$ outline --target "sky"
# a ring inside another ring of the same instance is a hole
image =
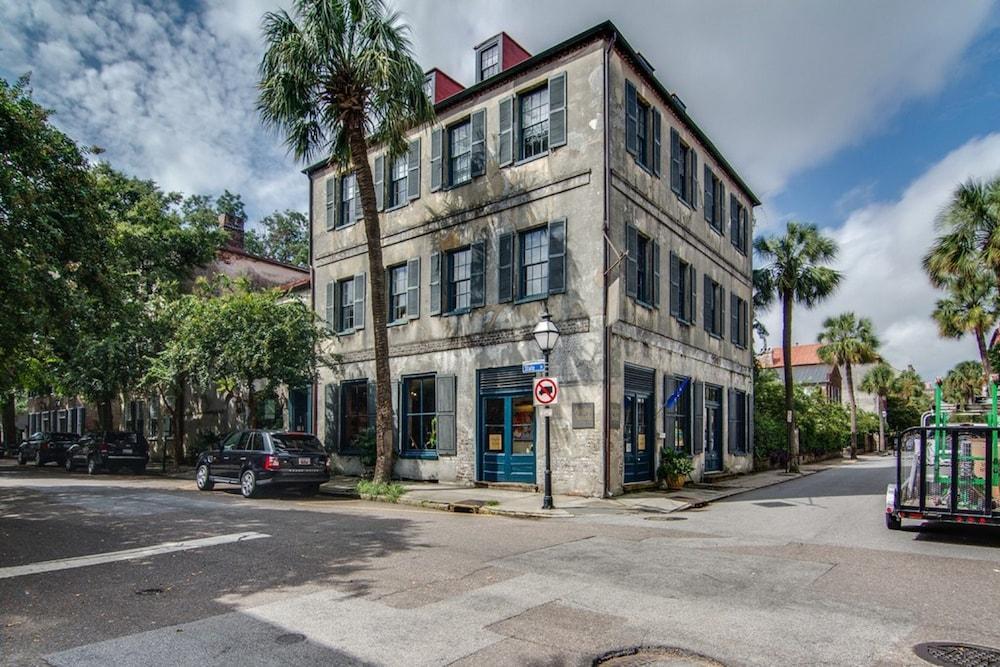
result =
[[[630,43],[652,63],[661,82],[682,98],[691,114],[764,202],[756,211],[756,234],[775,233],[790,219],[815,222],[839,242],[845,280],[836,295],[813,310],[796,312],[793,340],[813,343],[825,317],[848,310],[873,319],[887,360],[900,369],[912,363],[928,380],[977,353],[973,340],[940,340],[929,315],[938,297],[920,270],[920,260],[934,234],[934,219],[959,181],[1000,176],[1000,4],[974,0],[955,2],[839,0],[835,2],[699,0],[389,0],[411,26],[415,53],[425,70],[436,65],[465,84],[473,82],[473,46],[504,29],[533,54],[607,19],[614,21]],[[224,188],[242,194],[252,221],[281,208],[307,209],[307,182],[278,137],[261,127],[256,112],[256,70],[263,48],[259,30],[261,16],[281,4],[272,0],[159,1],[117,0],[34,0],[0,3],[0,76],[10,80],[30,70],[36,99],[56,112],[52,121],[83,145],[98,145],[116,168],[184,193],[219,194]],[[773,312],[760,314],[774,345],[780,341],[780,318]]]

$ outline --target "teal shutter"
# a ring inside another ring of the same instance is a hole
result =
[[[335,228],[336,224],[336,191],[338,178],[334,176],[326,177],[325,184],[325,225],[327,230],[331,230]]]
[[[437,375],[435,381],[437,416],[437,452],[439,456],[454,456],[457,452],[456,403],[456,377],[452,375]]]
[[[681,317],[680,303],[681,299],[680,276],[680,261],[677,255],[672,252],[669,255],[669,269],[670,291],[669,296],[670,302],[669,307],[671,315],[675,317]]]
[[[626,223],[626,294],[636,299],[637,293],[638,263],[637,264],[638,244],[638,233],[636,227]]]
[[[420,302],[420,257],[408,260],[407,265],[407,315],[410,320],[419,318]]]
[[[682,197],[682,191],[681,176],[680,172],[681,168],[681,155],[679,135],[675,128],[670,128],[670,145],[671,157],[670,176],[671,188],[675,194]]]
[[[409,200],[414,200],[420,198],[420,170],[421,148],[421,140],[419,137],[410,142],[407,159],[407,196]]]
[[[513,128],[514,98],[511,96],[500,101],[499,106],[498,162],[501,167],[509,165],[513,162]]]
[[[498,303],[503,303],[513,301],[513,258],[514,234],[509,231],[500,235],[498,239]]]
[[[444,181],[443,168],[444,164],[443,157],[443,151],[444,131],[440,128],[432,129],[431,140],[431,158],[430,162],[431,180],[430,191],[435,192],[442,188]]]
[[[385,172],[386,156],[380,155],[375,157],[374,166],[374,186],[376,198],[376,204],[377,210],[382,211],[384,208]]]
[[[486,171],[486,110],[482,109],[475,112],[471,115],[470,126],[471,141],[470,152],[470,174],[472,178],[484,175]]]
[[[660,249],[659,245],[656,241],[652,241],[651,264],[652,264],[650,273],[652,282],[652,304],[655,308],[659,308],[660,290]]]
[[[714,199],[713,174],[707,163],[704,167],[704,216],[707,221],[714,226],[715,221],[714,210]]]
[[[566,74],[561,73],[550,78],[548,82],[549,106],[549,150],[565,145],[567,141]]]
[[[703,327],[708,332],[712,332],[714,317],[713,318],[714,306],[714,291],[712,287],[712,281],[708,274],[703,276],[704,284],[704,305],[703,316],[704,320]]]
[[[485,259],[485,245],[482,241],[471,244],[471,284],[470,307],[479,307],[484,305],[485,301],[485,275],[484,271]]]
[[[441,296],[442,292],[441,269],[441,263],[442,257],[441,253],[433,253],[430,257],[430,281],[429,285],[430,291],[430,303],[429,314],[433,316],[441,314]]]
[[[732,342],[737,345],[741,345],[740,336],[739,312],[740,310],[738,296],[734,293],[730,293],[730,337]]]
[[[355,274],[353,283],[354,297],[354,329],[361,330],[365,328],[365,303],[366,277],[365,273]]]
[[[696,277],[696,272],[691,264],[688,267],[689,278],[688,282],[689,288],[689,292],[687,304],[688,306],[687,321],[693,325],[696,321],[696,317],[697,291],[696,287],[697,283]]]
[[[561,218],[550,222],[548,229],[548,292],[552,294],[566,292],[567,263],[566,258],[567,251],[566,236],[566,218]]]

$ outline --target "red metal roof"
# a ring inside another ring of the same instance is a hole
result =
[[[791,363],[793,367],[798,366],[824,364],[818,354],[818,349],[823,345],[819,343],[814,344],[800,345],[793,346],[791,350]],[[761,367],[766,368],[773,368],[782,367],[784,362],[783,348],[777,347],[761,354],[758,358]]]

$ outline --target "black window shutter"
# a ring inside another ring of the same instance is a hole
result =
[[[421,139],[419,137],[409,143],[408,158],[407,193],[409,201],[420,197],[420,170],[421,148]]]
[[[689,293],[687,303],[688,308],[687,319],[689,323],[694,324],[696,320],[697,303],[696,272],[690,264],[688,268],[689,277],[688,284]]]
[[[338,282],[331,280],[326,287],[326,322],[328,327],[335,332],[339,330],[336,315],[339,310],[337,307],[337,300]]]
[[[682,192],[681,185],[681,154],[679,134],[674,128],[670,128],[670,155],[671,163],[670,170],[671,188],[679,197]]]
[[[739,453],[738,426],[738,418],[737,397],[735,389],[728,389],[727,403],[726,407],[727,413],[728,449],[730,454],[734,455]]]
[[[567,141],[566,74],[561,73],[550,78],[548,83],[549,105],[549,148],[551,149],[565,145]]]
[[[680,261],[677,255],[672,252],[669,255],[669,264],[670,293],[669,296],[670,302],[669,306],[671,315],[677,317],[681,317],[680,304],[681,299],[680,280]]]
[[[625,97],[626,119],[625,131],[626,133],[626,151],[635,156],[638,152],[637,119],[638,109],[637,92],[635,87],[630,81],[626,80],[625,86]]]
[[[704,307],[703,314],[705,330],[711,332],[714,320],[713,313],[713,306],[714,292],[711,279],[707,274],[703,276],[704,284]]]
[[[498,162],[501,167],[509,165],[513,162],[513,117],[514,97],[508,97],[500,101],[499,106]]]
[[[740,338],[739,309],[739,299],[735,293],[731,293],[730,296],[730,325],[731,331],[730,335],[732,343],[739,345],[741,344]]]
[[[714,225],[714,190],[712,174],[710,167],[706,164],[704,167],[704,217],[709,223]]]
[[[637,230],[634,226],[627,224],[626,227],[626,295],[633,297],[637,297],[637,289],[638,267],[637,259],[638,251],[638,234]]]
[[[548,290],[550,294],[561,293],[565,292],[567,267],[566,256],[566,219],[562,218],[550,222],[548,229]]]
[[[692,382],[694,393],[694,409],[693,422],[692,445],[692,453],[696,455],[701,454],[704,449],[705,430],[704,427],[704,383],[700,381]]]
[[[718,292],[714,299],[716,299],[717,317],[716,323],[713,326],[714,333],[724,338],[725,334],[726,312],[726,293],[724,288],[717,286]]]
[[[393,291],[392,286],[392,272],[390,268],[386,268],[384,271],[384,283],[386,296],[385,299],[386,323],[390,323],[394,321],[393,312],[393,307],[391,295]]]
[[[691,164],[690,165],[690,169],[688,173],[689,177],[689,190],[691,194],[691,199],[689,203],[691,204],[692,208],[697,209],[698,183],[697,175],[698,163],[697,153],[692,148],[689,152]]]
[[[441,311],[441,289],[442,285],[441,276],[441,266],[442,254],[437,252],[430,255],[430,281],[429,285],[430,291],[430,300],[429,315],[440,315]]]
[[[486,171],[486,109],[482,109],[472,113],[470,122],[471,140],[470,173],[473,178],[484,175]]]
[[[337,187],[338,177],[332,176],[325,179],[325,208],[326,212],[325,221],[326,230],[331,230],[336,226],[337,194]]]
[[[735,245],[739,245],[739,213],[735,195],[730,194],[729,209],[731,242]]]
[[[437,452],[439,456],[452,456],[457,454],[456,405],[456,377],[452,375],[439,375],[435,377],[437,432]]]
[[[657,176],[661,176],[661,114],[654,108],[652,111],[652,121],[653,130],[652,135],[653,167],[653,171]]]
[[[660,248],[658,242],[652,241],[651,263],[652,263],[650,274],[652,278],[652,304],[655,308],[659,308],[660,292]]]
[[[742,346],[750,348],[749,327],[749,309],[750,301],[742,301],[741,306],[742,306],[742,310],[740,318],[742,331],[741,336]]]
[[[745,395],[746,410],[745,414],[746,426],[744,430],[747,438],[744,449],[746,455],[752,455],[754,447],[754,407],[753,396],[749,393]]]
[[[325,385],[324,418],[324,447],[329,452],[339,451],[339,385],[335,383],[329,383]]]
[[[471,244],[471,284],[470,307],[476,307],[483,306],[485,302],[485,275],[484,271],[485,257],[485,244],[481,242]]]
[[[501,234],[498,238],[498,303],[510,302],[513,298],[513,233],[508,232]]]
[[[444,131],[440,128],[432,129],[431,140],[431,157],[430,161],[431,179],[430,191],[435,192],[442,188],[444,181],[443,169],[444,163],[442,154],[444,135]]]
[[[384,192],[385,156],[381,155],[375,157],[374,166],[374,186],[376,198],[376,204],[377,210],[382,211],[384,208]]]
[[[353,283],[354,295],[354,328],[359,330],[365,328],[365,297],[366,277],[365,273],[355,274]]]
[[[420,304],[420,257],[408,260],[407,265],[407,316],[410,320],[419,318]]]
[[[715,217],[717,221],[717,227],[720,232],[724,236],[726,232],[725,220],[726,210],[726,196],[725,185],[720,179],[718,182],[718,193],[715,202],[717,209]]]

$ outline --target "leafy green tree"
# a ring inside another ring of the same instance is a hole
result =
[[[822,345],[817,351],[818,355],[825,363],[837,366],[844,366],[849,398],[851,437],[851,459],[857,459],[857,409],[852,366],[859,364],[868,363],[878,360],[877,350],[879,342],[874,332],[872,321],[868,318],[857,318],[853,312],[848,312],[826,319],[823,323],[824,328],[817,338]]]
[[[375,361],[377,461],[374,480],[381,483],[390,480],[393,464],[391,385],[386,324],[386,284],[375,190],[367,153],[371,146],[385,146],[390,160],[406,150],[405,133],[409,128],[433,119],[433,106],[423,91],[424,73],[413,57],[407,29],[396,12],[389,13],[383,0],[295,0],[294,17],[283,11],[266,13],[263,20],[267,49],[260,65],[259,110],[266,124],[283,132],[288,146],[298,160],[320,153],[335,167],[354,170],[360,190],[368,253]]]
[[[911,364],[905,370],[901,371],[895,380],[893,393],[907,400],[912,400],[916,399],[926,403],[927,395],[926,384]]]
[[[257,255],[271,258],[284,263],[307,267],[309,260],[308,220],[302,213],[294,210],[287,210],[283,212],[276,211],[262,219],[263,235],[251,230],[247,231],[245,241],[247,251]]]
[[[895,370],[886,363],[881,362],[868,371],[862,380],[861,387],[863,391],[877,395],[879,402],[879,428],[880,450],[886,451],[885,432],[885,420],[882,416],[882,411],[888,409],[887,404],[888,397],[892,394],[896,386]]]
[[[246,220],[247,217],[245,209],[245,205],[240,194],[236,193],[234,194],[227,189],[216,199],[215,206],[218,213],[226,214],[241,220]]]
[[[970,333],[975,339],[986,379],[992,375],[992,367],[988,351],[987,337],[996,323],[1000,314],[997,310],[997,289],[989,274],[983,271],[979,271],[961,278],[948,278],[943,284],[949,289],[949,296],[937,301],[932,316],[938,326],[941,337],[959,339]]]
[[[25,367],[31,359],[44,359],[55,346],[65,343],[64,322],[75,319],[87,294],[99,282],[96,260],[106,253],[104,242],[106,224],[100,213],[85,152],[49,122],[50,112],[34,102],[27,75],[12,85],[0,78],[0,398],[4,407],[2,424],[5,438],[13,438],[16,428],[12,417],[16,392],[29,380]]]
[[[984,378],[982,365],[974,361],[962,361],[955,365],[944,378],[942,387],[945,400],[954,403],[962,408],[967,408],[977,397],[981,396],[984,384]]]
[[[938,216],[936,223],[940,233],[923,259],[923,267],[936,287],[946,287],[951,280],[974,276],[984,269],[992,273],[996,287],[1000,289],[1000,176],[986,182],[972,179],[957,187],[951,200]]]
[[[822,235],[814,224],[789,222],[784,235],[756,238],[753,249],[764,265],[754,270],[753,279],[755,292],[754,301],[762,308],[770,307],[776,300],[781,302],[783,324],[782,339],[784,370],[786,425],[786,438],[789,455],[788,471],[798,471],[797,441],[794,436],[795,426],[794,386],[791,362],[793,305],[798,304],[810,309],[834,292],[840,283],[841,273],[827,266],[836,259],[838,248],[834,240]]]

